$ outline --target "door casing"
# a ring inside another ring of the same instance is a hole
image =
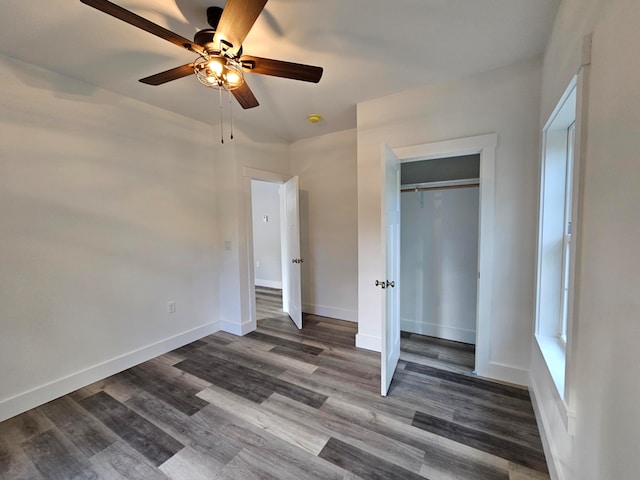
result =
[[[478,270],[476,324],[476,340],[475,371],[478,375],[491,378],[511,378],[511,369],[491,362],[490,356],[492,284],[493,242],[495,197],[495,152],[497,144],[497,133],[483,135],[410,146],[394,148],[393,151],[402,163],[407,162],[476,154],[480,154],[480,175],[478,249]],[[386,253],[383,251],[382,265],[386,264]],[[386,325],[381,325],[384,330]]]
[[[292,176],[256,169],[246,167],[243,169],[244,185],[244,192],[243,190],[244,204],[245,230],[246,234],[245,242],[247,251],[243,254],[245,266],[241,265],[241,269],[245,271],[244,281],[241,283],[242,293],[242,301],[249,303],[249,321],[244,323],[241,334],[249,333],[257,328],[257,322],[254,277],[255,279],[252,213],[252,196],[251,181],[256,180],[277,183],[282,185],[292,178]],[[289,295],[286,291],[284,277],[283,279],[283,302],[288,300]],[[281,233],[281,240],[285,240]],[[283,265],[286,259],[282,258]]]

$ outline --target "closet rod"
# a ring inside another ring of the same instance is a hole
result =
[[[431,190],[435,190],[454,189],[472,187],[481,185],[479,183],[471,183],[459,185],[432,186],[413,187],[405,189],[401,189],[401,192],[414,192]]]

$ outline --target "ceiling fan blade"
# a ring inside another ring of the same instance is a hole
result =
[[[242,107],[243,109],[247,109],[252,108],[259,106],[259,102],[258,102],[250,88],[245,81],[241,86],[231,91],[233,95]]]
[[[194,63],[189,63],[148,77],[138,80],[142,83],[155,86],[159,85],[181,78],[185,77],[194,73]]]
[[[323,67],[312,66],[251,56],[245,55],[240,60],[244,68],[247,72],[280,77],[316,83],[321,79],[323,72]]]
[[[214,42],[217,46],[221,40],[232,44],[235,50],[239,49],[251,28],[264,8],[267,0],[227,0],[217,27],[214,38]]]
[[[178,46],[193,52],[205,53],[201,46],[175,33],[140,16],[113,3],[107,0],[79,0],[83,3],[123,21],[164,39]]]

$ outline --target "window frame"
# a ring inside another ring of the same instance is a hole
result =
[[[576,123],[574,119],[567,129],[567,151],[566,160],[565,193],[564,226],[562,251],[563,251],[562,261],[561,296],[561,325],[559,337],[566,349],[570,288],[574,284],[571,280],[571,259],[573,248],[572,216],[573,208],[573,187],[574,180],[573,175],[575,159],[575,127]]]
[[[577,183],[578,163],[575,155],[578,150],[576,128],[578,113],[577,75],[571,81],[542,130],[542,146],[539,185],[540,190],[536,297],[535,337],[546,363],[560,399],[566,401],[567,344],[572,331],[575,269],[575,215],[579,190]]]

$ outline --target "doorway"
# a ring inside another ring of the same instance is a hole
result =
[[[387,339],[400,337],[400,314],[399,301],[394,309],[385,308],[387,297],[398,294],[403,288],[398,280],[398,289],[385,289],[385,285],[393,284],[399,279],[393,278],[400,269],[400,256],[391,249],[386,248],[387,243],[388,218],[386,207],[389,199],[400,194],[400,181],[396,190],[385,187],[388,182],[387,177],[392,170],[383,166],[392,160],[398,164],[440,158],[457,157],[472,154],[480,154],[479,194],[478,259],[477,282],[475,372],[481,376],[491,378],[500,378],[504,367],[491,361],[490,354],[491,322],[491,304],[492,288],[491,275],[493,259],[495,160],[497,141],[497,133],[391,149],[387,147],[383,152],[382,159],[383,171],[381,187],[382,194],[381,215],[382,219],[381,264],[382,282],[376,281],[384,289],[381,313],[381,387],[382,395],[386,395],[397,364],[386,360],[400,358],[400,342],[391,342]],[[390,262],[398,264],[389,266]]]
[[[244,168],[245,224],[247,233],[244,252],[241,256],[246,263],[242,283],[243,291],[246,287],[249,310],[248,332],[257,328],[256,294],[256,282],[259,288],[272,288],[276,295],[271,298],[281,297],[276,302],[282,304],[282,309],[291,319],[298,329],[302,329],[301,286],[301,277],[300,268],[303,261],[300,257],[299,208],[299,198],[298,177],[289,177],[266,171]],[[273,250],[279,241],[280,247],[280,275],[278,275],[277,253]],[[254,246],[254,229],[259,246],[257,252]],[[268,236],[267,241],[263,243],[264,235]],[[277,188],[278,193],[277,200],[275,193]],[[274,221],[279,215],[279,221]],[[256,253],[259,257],[256,263]],[[254,195],[256,199],[254,208]]]
[[[401,360],[442,368],[460,373],[471,373],[475,367],[478,248],[480,154],[452,157],[401,163],[400,286]]]
[[[253,278],[256,303],[256,320],[285,315],[283,308],[282,295],[282,256],[281,195],[281,184],[267,181],[251,179],[251,201],[253,236],[253,256],[254,274]]]

